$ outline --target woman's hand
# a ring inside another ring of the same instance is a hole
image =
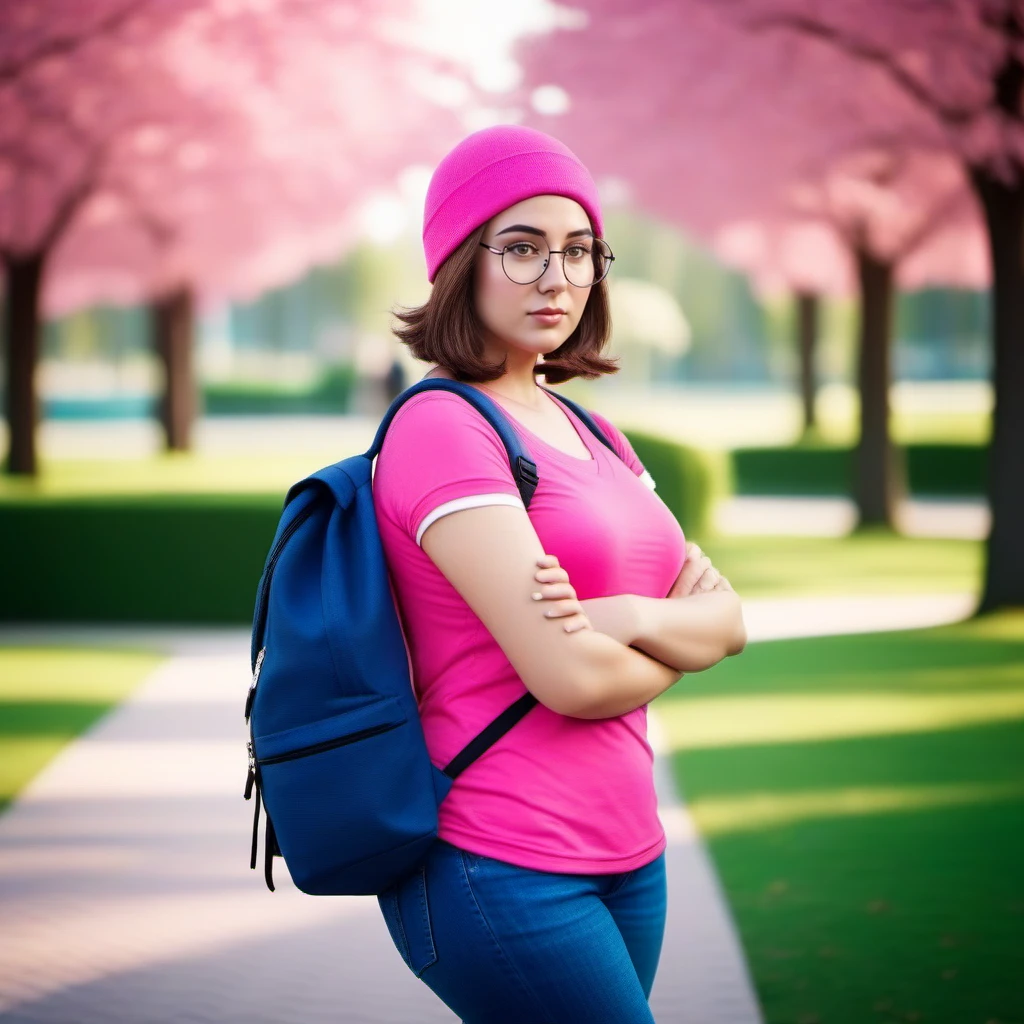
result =
[[[567,633],[594,628],[590,619],[569,580],[568,574],[559,564],[556,556],[545,554],[538,559],[535,580],[539,587],[532,593],[533,600],[542,603],[544,617],[564,619],[563,627]]]
[[[667,597],[672,598],[689,596],[693,594],[721,590],[733,590],[728,580],[714,568],[709,558],[696,543],[688,541],[686,545],[686,557],[683,566]]]
[[[537,562],[541,566],[536,573],[536,579],[543,584],[537,592],[541,596],[535,599],[552,603],[543,610],[554,612],[550,617],[565,617],[571,620],[565,624],[575,626],[570,631],[576,631],[575,623],[581,613],[591,629],[609,636],[626,646],[630,646],[638,634],[637,608],[632,596],[627,594],[581,600],[577,598],[566,571],[560,567],[556,556],[545,556]]]

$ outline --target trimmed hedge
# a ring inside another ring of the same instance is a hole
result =
[[[311,388],[297,389],[271,384],[205,384],[202,390],[204,413],[211,416],[273,414],[279,415],[304,414],[342,414],[349,410],[356,381],[355,367],[342,364],[325,371]]]
[[[61,498],[20,498],[0,503],[0,580],[0,620],[249,624],[252,619],[257,585],[282,509],[283,494],[188,494]],[[709,531],[712,501],[728,485],[727,457],[700,452],[654,436],[631,432],[628,439],[658,484],[658,492],[689,534],[704,536]]]
[[[735,449],[731,454],[736,492],[743,495],[840,495],[849,493],[853,469],[853,448],[808,445],[802,446]],[[987,462],[987,447],[978,445],[928,443],[905,446],[909,489],[912,494],[943,496],[979,496],[985,493],[985,477]]]
[[[687,535],[704,536],[713,531],[712,514],[715,502],[731,490],[731,471],[727,453],[703,451],[679,444],[666,438],[635,431],[624,431],[638,457],[655,480],[658,494],[673,513]]]
[[[281,511],[283,494],[154,495],[44,499],[23,497],[0,503],[0,620],[250,624],[256,589]],[[841,448],[747,449],[732,453],[699,451],[657,436],[628,431],[630,443],[656,481],[658,492],[689,536],[704,537],[712,531],[711,515],[715,501],[730,492],[734,473],[740,494],[845,494],[852,452]],[[908,449],[912,490],[916,493],[982,494],[985,450],[978,445],[914,445]]]
[[[986,493],[987,486],[988,446],[956,444],[916,444],[907,447],[909,483],[912,492],[922,494],[980,496]]]
[[[0,580],[0,619],[6,620],[238,624],[251,622],[257,585],[281,513],[282,497],[216,495],[58,500],[24,500],[0,504]]]

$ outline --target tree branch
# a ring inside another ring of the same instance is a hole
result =
[[[129,182],[115,179],[106,182],[104,188],[116,195],[128,206],[139,224],[157,248],[162,249],[171,243],[176,233],[172,225],[157,215],[145,205]]]
[[[75,183],[57,203],[49,225],[40,241],[40,251],[47,252],[54,246],[84,202],[93,192],[110,148],[109,144],[105,143],[96,147]]]
[[[949,127],[959,127],[971,121],[979,112],[976,108],[943,103],[918,80],[892,59],[892,55],[861,40],[857,40],[844,35],[834,28],[808,17],[797,15],[769,15],[752,20],[748,26],[754,31],[777,29],[788,30],[826,42],[847,55],[873,65],[884,71],[895,85],[931,112]]]
[[[93,39],[116,30],[147,4],[148,0],[132,0],[126,6],[107,15],[84,34],[55,35],[46,41],[36,50],[18,60],[10,61],[0,67],[0,86],[23,76],[36,65],[53,56],[60,56],[73,52]]]
[[[966,184],[961,188],[954,188],[940,199],[921,219],[917,227],[892,254],[892,263],[897,265],[909,256],[937,230],[943,222],[953,217],[963,205],[971,199],[970,186]]]

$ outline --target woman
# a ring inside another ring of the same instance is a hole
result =
[[[526,513],[498,435],[460,396],[433,391],[409,399],[394,418],[375,466],[374,497],[381,536],[407,638],[426,739],[433,763],[442,765],[528,688],[540,702],[461,776],[440,808],[439,837],[423,868],[380,898],[388,928],[406,964],[468,1024],[582,1024],[650,1022],[649,996],[661,947],[665,914],[664,833],[657,817],[645,705],[681,678],[742,650],[745,637],[738,598],[695,545],[689,545],[623,434],[601,416],[594,417],[616,446],[617,457],[534,379],[541,372],[549,383],[616,371],[600,354],[610,328],[604,277],[613,257],[604,241],[597,191],[587,170],[563,144],[540,132],[505,124],[471,134],[444,158],[432,177],[426,200],[424,244],[432,293],[426,306],[400,314],[399,336],[417,357],[436,364],[426,375],[466,380],[500,405],[536,460],[540,483]]]

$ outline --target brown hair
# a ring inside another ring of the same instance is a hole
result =
[[[488,363],[483,357],[483,326],[477,314],[474,301],[474,261],[486,228],[486,223],[471,233],[438,268],[430,297],[424,305],[391,312],[404,325],[391,330],[417,359],[438,363],[459,380],[477,383],[493,381],[505,373],[505,363]],[[592,287],[577,327],[565,342],[536,367],[536,373],[544,375],[547,384],[557,384],[576,377],[592,379],[601,375],[618,372],[617,358],[607,359],[600,355],[610,336],[611,324],[606,279]]]

